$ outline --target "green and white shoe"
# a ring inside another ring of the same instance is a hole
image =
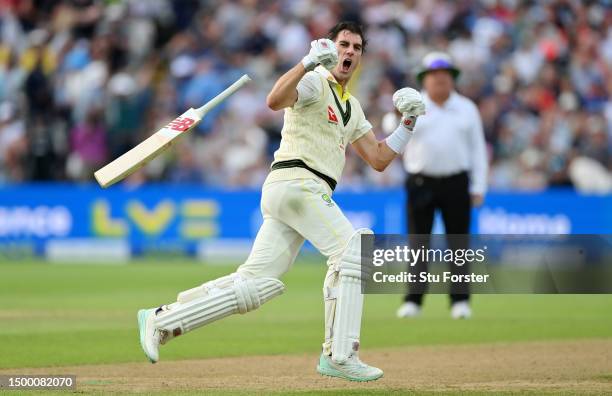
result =
[[[330,355],[321,354],[317,370],[321,375],[346,379],[352,381],[364,382],[377,380],[383,376],[383,371],[380,369],[363,363],[356,354],[351,355],[347,361],[341,364],[333,362]]]
[[[160,332],[155,328],[154,321],[155,313],[156,309],[142,309],[138,311],[138,323],[141,346],[146,356],[151,363],[156,363],[159,359]]]

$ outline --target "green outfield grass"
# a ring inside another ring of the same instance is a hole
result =
[[[145,360],[138,343],[136,324],[136,309],[174,301],[177,292],[232,271],[232,266],[211,266],[188,261],[171,261],[166,263],[148,260],[124,265],[83,265],[28,262],[0,263],[0,368],[38,367],[140,361]],[[361,345],[365,348],[418,345],[504,342],[612,337],[612,295],[477,295],[473,301],[475,317],[468,321],[454,321],[449,318],[447,297],[438,295],[427,296],[423,318],[410,321],[396,319],[394,313],[400,301],[399,295],[375,295],[367,297]],[[174,341],[163,348],[163,360],[243,355],[309,353],[318,354],[322,340],[323,312],[321,289],[325,270],[322,260],[301,261],[283,279],[287,286],[286,294],[273,300],[254,313],[231,317]]]

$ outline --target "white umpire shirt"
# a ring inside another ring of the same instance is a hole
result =
[[[422,93],[426,108],[426,114],[418,118],[412,139],[408,143],[403,159],[406,172],[413,174],[419,173],[433,177],[443,177],[467,171],[470,177],[470,194],[485,194],[487,186],[487,156],[482,121],[476,105],[469,99],[453,91],[445,103],[441,107],[432,101],[426,93]]]

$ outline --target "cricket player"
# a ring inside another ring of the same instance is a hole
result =
[[[347,84],[360,62],[367,42],[361,27],[353,22],[341,22],[331,29],[327,38],[312,41],[310,52],[297,64],[278,79],[267,98],[267,105],[274,110],[285,109],[281,143],[262,190],[261,209],[264,219],[248,259],[231,274],[179,293],[176,302],[156,308],[139,310],[138,317],[141,345],[150,362],[158,362],[160,345],[175,337],[232,314],[249,312],[283,292],[285,287],[280,278],[292,265],[303,243],[307,238],[327,259],[328,270],[323,285],[325,312],[325,338],[317,369],[320,374],[356,381],[372,381],[383,376],[382,370],[363,363],[358,356],[363,299],[361,292],[361,235],[373,233],[367,229],[355,230],[334,201],[332,195],[344,167],[346,146],[350,144],[367,163],[378,171],[383,171],[396,156],[401,153],[411,137],[416,118],[424,112],[424,103],[417,90],[404,88],[396,92],[393,98],[395,106],[403,116],[400,125],[385,141],[378,141],[365,117],[360,104],[347,90]]]

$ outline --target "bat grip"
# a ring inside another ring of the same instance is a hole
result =
[[[252,79],[246,74],[239,79],[215,97],[199,108],[195,110],[197,112],[198,116],[203,117],[206,113],[219,104],[245,85],[248,82]]]

